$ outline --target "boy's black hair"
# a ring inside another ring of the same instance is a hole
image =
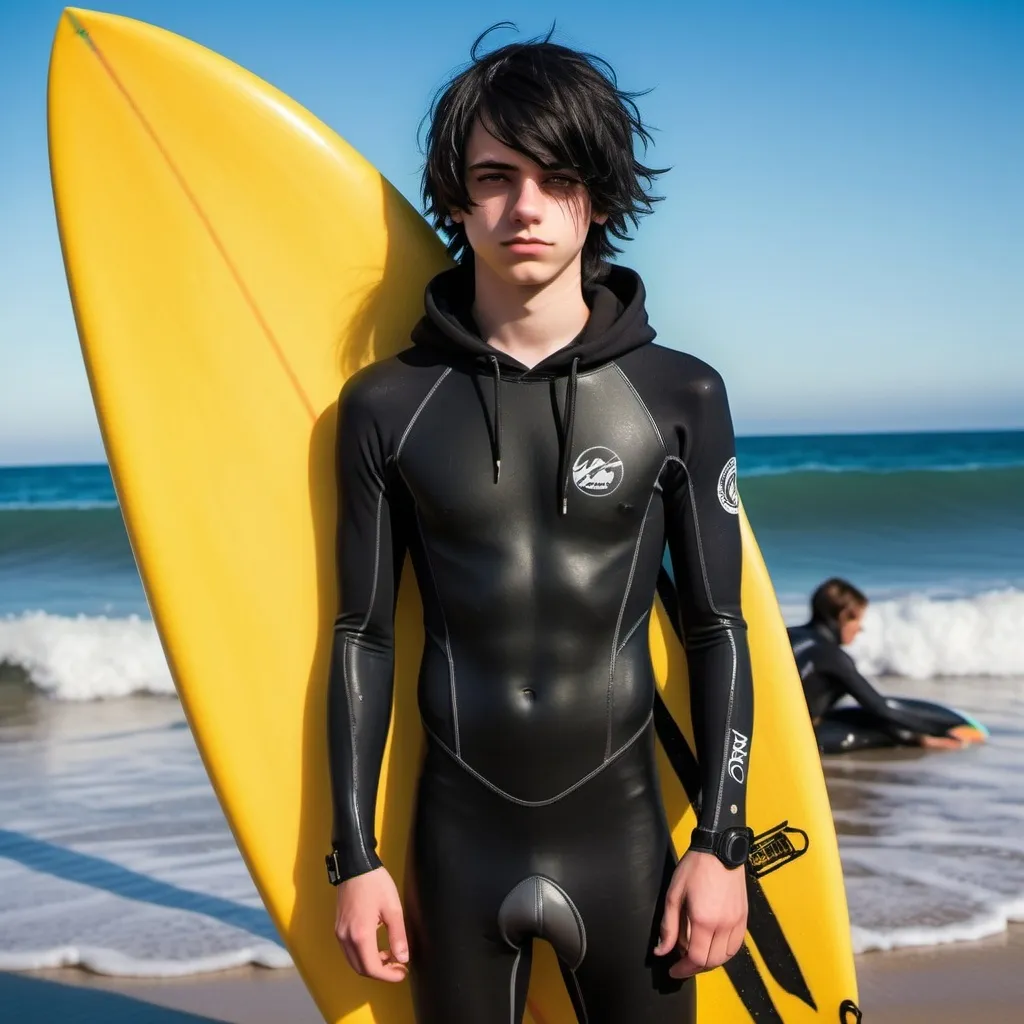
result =
[[[823,582],[814,592],[811,599],[812,618],[831,624],[842,624],[854,612],[866,608],[869,602],[867,596],[850,582],[842,578],[832,577]]]
[[[604,59],[550,42],[553,30],[542,39],[510,44],[480,57],[478,52],[483,39],[494,29],[510,25],[505,21],[480,34],[471,48],[471,62],[436,94],[430,108],[426,158],[422,179],[422,192],[426,214],[447,238],[448,255],[463,262],[473,258],[463,226],[451,220],[451,210],[467,210],[473,205],[465,184],[465,148],[477,117],[496,139],[544,166],[574,167],[588,191],[594,211],[608,215],[604,225],[592,223],[582,253],[582,277],[587,283],[597,278],[602,261],[620,251],[610,239],[628,240],[627,220],[637,226],[641,215],[651,212],[658,198],[648,191],[655,177],[665,171],[643,165],[634,154],[634,137],[646,147],[653,141],[633,99],[640,94],[619,90],[614,70]]]

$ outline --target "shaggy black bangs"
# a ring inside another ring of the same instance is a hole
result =
[[[465,147],[476,119],[498,140],[544,167],[573,167],[588,190],[594,210],[608,215],[605,225],[592,224],[583,251],[582,268],[585,281],[598,277],[601,263],[621,250],[611,240],[629,240],[628,224],[636,225],[661,197],[649,193],[655,177],[665,171],[644,165],[635,155],[634,142],[646,150],[652,141],[649,129],[643,122],[633,94],[619,89],[613,68],[601,58],[551,43],[551,32],[543,39],[508,45],[483,56],[478,55],[483,39],[503,22],[479,36],[471,50],[471,63],[438,92],[430,108],[422,192],[427,215],[448,240],[448,253],[463,263],[472,257],[464,229],[450,218],[451,210],[468,210],[472,205],[465,183]]]

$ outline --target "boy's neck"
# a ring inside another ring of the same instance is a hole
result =
[[[531,368],[568,344],[580,334],[590,315],[590,310],[583,298],[579,259],[552,280],[541,286],[519,286],[501,279],[479,260],[475,263],[475,296],[472,312],[484,342]]]

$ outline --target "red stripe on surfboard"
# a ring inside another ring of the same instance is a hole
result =
[[[534,1003],[528,999],[527,1002],[527,1009],[533,1018],[534,1020],[534,1024],[547,1024],[544,1018],[540,1013]]]
[[[198,199],[151,124],[115,72],[94,39],[70,12],[65,12],[76,34],[85,41],[156,147],[206,230],[211,240],[218,251],[298,397],[313,422],[317,418],[313,404],[290,365],[276,336],[257,304],[255,299]]]

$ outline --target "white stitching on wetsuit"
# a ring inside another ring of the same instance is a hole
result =
[[[541,886],[538,877],[533,876],[534,888],[535,914],[536,925],[538,933],[543,935],[544,931],[543,916],[543,903]]]
[[[614,678],[619,635],[623,617],[634,577],[641,544],[649,513],[653,500],[655,491],[652,490],[641,524],[634,549],[632,562],[613,637],[606,701],[607,736],[604,757],[608,758],[611,752]]]
[[[420,520],[418,507],[413,499],[413,507],[428,567],[437,597],[445,632],[445,642],[449,668],[453,725],[456,751],[460,751],[460,739],[459,735],[454,662],[452,654],[450,636],[440,592],[432,566],[426,542],[426,536]],[[404,445],[421,413],[445,379],[452,371],[452,366],[447,366],[423,399],[405,428],[394,455],[394,462],[408,489],[408,482],[404,480],[398,460]]]
[[[579,926],[582,940],[581,952],[576,963],[571,969],[574,972],[582,965],[587,951],[587,942],[586,931],[583,919],[579,911],[574,902],[564,888],[553,882],[559,890],[567,902],[575,917]]]
[[[510,982],[510,1024],[517,1024],[516,1017],[516,978],[523,948],[518,946],[516,956],[513,963]]]
[[[715,605],[711,592],[704,555],[697,512],[695,496],[693,491],[691,474],[684,460],[674,455],[666,455],[659,478],[666,464],[673,461],[679,463],[683,470],[687,483],[687,490],[693,516],[695,536],[706,596],[711,610],[721,618],[725,618]]]
[[[621,653],[624,648],[634,633],[643,623],[649,616],[650,610],[646,610],[640,617],[631,627],[623,639],[618,643],[617,653]]]
[[[452,369],[449,365],[443,372],[419,405],[409,422],[400,440],[395,453],[395,458],[397,461],[406,440],[412,428],[428,402],[432,397],[446,377],[450,374]]]
[[[535,885],[535,909],[538,931],[543,932],[542,907],[542,894],[539,881],[545,881],[556,889],[566,901],[578,925],[581,938],[581,949],[580,954],[576,962],[570,969],[575,972],[582,964],[587,953],[587,944],[586,929],[582,916],[574,902],[565,889],[553,879],[545,875],[532,875],[518,882],[507,894],[503,903],[511,899],[518,890],[532,883]],[[514,945],[502,927],[501,934],[506,943],[513,948],[521,948]]]
[[[357,631],[361,632],[365,630],[370,620],[375,602],[378,583],[380,551],[381,531],[381,519],[384,494],[383,484],[378,497],[376,517],[375,550],[374,568],[370,598],[366,614]]]
[[[735,687],[737,671],[737,655],[736,644],[731,629],[727,628],[726,633],[730,643],[733,664],[726,721],[724,745],[722,763],[722,773],[719,785],[714,817],[712,824],[712,829],[717,830],[724,791],[725,779],[729,757],[729,746],[732,730],[731,723],[734,703]]]
[[[352,754],[352,774],[353,778],[352,803],[360,845],[365,860],[369,865],[370,859],[366,849],[357,800],[358,786],[358,760],[355,735],[356,727],[353,699],[349,678],[348,653],[350,646],[361,646],[346,634],[343,645],[343,673],[350,710],[350,739]],[[357,631],[364,631],[372,615],[378,582],[381,529],[381,517],[384,494],[382,482],[377,504],[374,571],[370,599],[366,614]]]
[[[719,782],[712,828],[717,828],[719,819],[727,769],[732,715],[734,703],[735,686],[738,667],[736,642],[732,631],[734,627],[729,623],[715,605],[711,592],[702,545],[697,508],[692,482],[692,477],[686,463],[679,456],[667,455],[662,468],[670,461],[678,462],[682,468],[687,482],[687,491],[694,523],[694,529],[697,548],[707,600],[710,608],[722,621],[732,652],[732,673],[727,711],[721,777]]]
[[[353,785],[352,790],[352,804],[360,846],[365,862],[370,864],[370,858],[366,849],[358,803],[358,760],[355,735],[356,729],[356,718],[351,686],[349,680],[348,653],[350,643],[347,635],[343,641],[342,664],[342,672],[350,710],[349,719]]]
[[[574,969],[571,969],[570,974],[573,979],[579,1001],[580,1007],[583,1013],[583,1020],[580,1024],[588,1024],[589,1020],[589,1017],[583,997],[579,982]]]
[[[630,379],[617,363],[613,361],[612,365],[616,369],[631,391],[636,400],[637,400],[646,414],[654,430],[663,451],[667,453],[667,448],[660,430],[655,419],[637,390]]]
[[[359,643],[351,639],[347,632],[344,637],[342,657],[342,671],[350,712],[349,719],[353,786],[352,787],[352,804],[361,851],[366,863],[370,864],[370,858],[366,848],[358,802],[358,758],[356,740],[356,723],[355,708],[349,676],[348,655],[350,646],[359,647]],[[374,569],[370,597],[366,613],[356,632],[363,632],[369,623],[375,603],[379,577],[379,570],[382,512],[385,489],[384,483],[377,475],[373,474],[375,480],[380,488],[377,503],[375,530],[375,550]]]
[[[635,630],[648,614],[648,609],[632,628],[620,645],[618,638],[635,571],[642,539],[650,509],[664,465],[664,462],[655,480],[638,536],[626,589],[620,609],[613,641],[610,662],[609,682],[606,700],[607,724],[607,734],[605,752],[606,760],[610,755],[612,735],[613,693],[616,657]],[[633,383],[617,362],[612,361],[612,365],[624,382],[648,418],[663,452],[667,452],[665,441],[654,417]]]
[[[540,807],[552,805],[584,785],[616,760],[643,734],[653,717],[653,709],[637,731],[607,759],[564,791],[552,797],[537,801],[523,800],[508,793],[490,781],[449,748],[439,736],[424,723],[423,728],[456,763],[493,792],[515,804],[528,807]]]
[[[453,728],[455,743],[455,754],[461,761],[461,749],[458,720],[456,681],[456,676],[450,636],[440,591],[433,568],[425,534],[420,517],[418,508],[414,505],[414,512],[423,547],[424,554],[434,587],[445,633],[445,640],[446,652],[449,664],[450,689],[452,708]]]

